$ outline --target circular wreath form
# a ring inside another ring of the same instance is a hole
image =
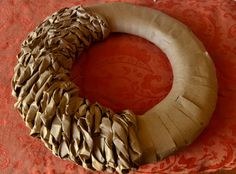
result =
[[[217,92],[217,82],[213,63],[203,46],[187,27],[178,21],[156,10],[124,3],[107,3],[83,8],[79,6],[62,9],[45,19],[27,38],[22,44],[21,52],[18,56],[18,62],[14,70],[14,76],[12,82],[13,94],[17,99],[15,106],[19,111],[27,125],[31,130],[30,134],[41,139],[48,148],[56,155],[64,159],[69,159],[84,167],[99,171],[104,170],[111,171],[126,172],[142,164],[160,160],[178,149],[191,143],[207,125],[215,108]],[[110,32],[122,32],[140,36],[159,46],[169,59],[173,69],[174,79],[172,89],[165,99],[144,114],[144,116],[136,117],[131,111],[127,110],[117,113],[96,103],[92,104],[86,99],[80,97],[78,87],[70,80],[69,76],[73,61],[82,51],[96,41],[100,41],[106,38]]]

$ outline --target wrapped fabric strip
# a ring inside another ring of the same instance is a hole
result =
[[[79,88],[69,80],[69,73],[76,55],[80,53],[93,42],[105,39],[109,34],[109,27],[106,20],[94,13],[90,13],[80,6],[62,9],[50,16],[32,32],[23,43],[21,52],[18,56],[18,63],[15,68],[15,73],[12,82],[13,90],[13,94],[17,99],[15,106],[20,112],[26,124],[31,130],[31,135],[40,138],[51,151],[56,155],[64,159],[69,159],[87,168],[100,171],[103,170],[123,172],[135,168],[139,165],[141,155],[141,151],[135,131],[136,127],[136,120],[134,114],[129,111],[124,111],[119,114],[115,114],[110,110],[96,103],[91,105],[87,99],[79,97]]]
[[[216,105],[217,97],[217,80],[214,65],[209,55],[203,45],[187,26],[175,19],[155,9],[133,5],[126,3],[108,3],[104,4],[98,4],[85,8],[98,13],[105,17],[109,23],[111,32],[121,32],[136,35],[146,39],[160,48],[167,56],[171,64],[173,72],[173,83],[172,88],[168,95],[159,103],[142,115],[137,117],[137,122],[138,130],[137,134],[142,148],[142,163],[151,163],[163,159],[177,150],[191,144],[204,129],[208,124]]]

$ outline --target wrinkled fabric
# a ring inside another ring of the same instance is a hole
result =
[[[21,51],[18,55],[18,62],[14,69],[14,74],[12,82],[12,95],[18,99],[15,106],[22,116],[27,126],[31,129],[30,135],[40,138],[48,149],[54,154],[63,159],[69,159],[86,168],[101,171],[105,170],[110,171],[115,171],[122,173],[131,169],[138,167],[142,152],[135,134],[136,122],[134,114],[128,110],[117,114],[97,103],[91,104],[87,99],[79,97],[79,89],[74,83],[70,81],[69,76],[73,62],[78,54],[79,54],[93,42],[105,39],[109,34],[109,27],[106,21],[101,17],[94,13],[88,12],[80,6],[73,6],[75,7],[62,9],[45,19],[34,31],[29,34],[27,38],[22,44]]]

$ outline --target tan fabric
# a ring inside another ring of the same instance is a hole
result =
[[[129,170],[138,166],[140,162],[141,152],[136,134],[136,119],[134,115],[131,111],[126,110],[116,114],[112,111],[96,103],[91,105],[87,99],[79,97],[79,88],[69,80],[69,73],[76,55],[80,53],[93,42],[102,40],[108,36],[109,32],[108,25],[104,19],[92,13],[89,13],[81,7],[77,7],[67,8],[63,9],[49,17],[32,32],[29,35],[27,39],[23,42],[21,52],[18,56],[18,63],[15,68],[15,73],[13,79],[13,95],[18,98],[15,106],[20,112],[26,124],[31,130],[30,134],[41,139],[52,152],[54,154],[64,159],[69,159],[87,168],[100,171],[103,170],[123,172]]]
[[[180,148],[190,144],[202,131],[207,125],[215,108],[217,97],[217,81],[213,63],[203,45],[185,25],[178,21],[157,10],[133,5],[126,3],[111,3],[107,4],[96,5],[92,7],[88,7],[91,11],[95,11],[105,17],[109,24],[111,32],[124,32],[142,37],[150,41],[159,47],[168,57],[172,66],[174,79],[172,88],[167,97],[158,104],[148,111],[142,116],[137,117],[138,127],[138,135],[143,152],[142,159],[142,163],[147,163],[156,161],[162,159]]]
[[[178,21],[156,10],[124,3],[107,3],[83,8],[79,6],[60,10],[49,17],[33,31],[23,43],[21,52],[18,56],[18,63],[14,69],[15,73],[12,82],[13,94],[17,99],[15,106],[20,112],[26,124],[31,130],[31,135],[40,138],[54,154],[64,159],[69,159],[87,168],[98,170],[125,172],[142,164],[160,160],[178,149],[191,143],[207,125],[216,105],[217,83],[213,63],[203,46],[187,27]],[[131,111],[127,110],[118,114],[96,103],[91,105],[87,99],[79,97],[79,88],[69,80],[69,74],[74,58],[95,41],[100,41],[108,36],[110,32],[125,32],[143,37],[160,47],[170,60],[173,69],[174,79],[172,89],[166,98],[143,115],[136,118]]]

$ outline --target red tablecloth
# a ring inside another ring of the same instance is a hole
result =
[[[218,100],[216,110],[208,127],[194,143],[190,146],[163,161],[152,164],[141,166],[137,173],[163,173],[170,174],[197,173],[203,171],[215,171],[221,169],[229,169],[236,168],[236,2],[232,0],[159,0],[155,1],[149,0],[128,0],[130,2],[158,9],[176,18],[189,26],[204,44],[209,52],[216,66],[219,87]],[[29,136],[29,130],[25,126],[20,116],[13,107],[15,101],[11,94],[11,78],[13,74],[13,68],[16,63],[16,55],[20,49],[20,44],[30,31],[34,29],[46,16],[57,10],[66,6],[104,2],[104,0],[29,0],[0,0],[0,7],[0,122],[0,173],[5,174],[67,174],[90,173],[81,167],[53,156],[40,141]],[[171,68],[164,54],[155,46],[141,38],[123,34],[115,34],[104,42],[93,46],[82,55],[79,60],[75,63],[71,77],[81,89],[83,95],[93,101],[97,101],[118,111],[122,109],[129,108],[138,114],[143,113],[164,98],[170,89],[172,82],[172,73]]]

